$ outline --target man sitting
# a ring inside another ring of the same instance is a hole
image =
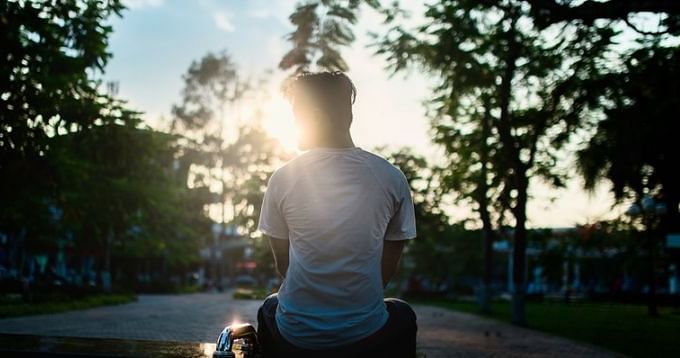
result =
[[[278,271],[284,279],[279,292],[267,298],[258,312],[258,332],[267,357],[342,356],[370,356],[415,357],[416,329],[416,314],[406,302],[396,299],[383,299],[383,289],[396,271],[405,242],[416,237],[414,208],[408,183],[402,172],[382,158],[356,147],[351,137],[352,107],[357,92],[350,79],[341,72],[303,73],[292,80],[287,89],[299,132],[299,148],[305,152],[279,169],[271,176],[262,206],[258,229],[269,239]]]

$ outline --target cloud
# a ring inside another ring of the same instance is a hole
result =
[[[231,20],[232,15],[226,12],[221,11],[216,13],[215,13],[214,17],[215,25],[220,29],[226,32],[232,32],[236,29],[235,28]]]
[[[273,20],[288,25],[289,21],[288,17],[291,14],[299,0],[251,0],[248,2],[249,6],[246,11],[246,15],[252,18],[260,20]]]
[[[125,6],[131,9],[137,9],[147,7],[159,7],[163,5],[165,0],[124,0],[123,3]]]

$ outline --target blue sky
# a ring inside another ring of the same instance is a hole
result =
[[[132,105],[141,107],[152,116],[167,112],[171,102],[177,100],[182,83],[181,76],[187,69],[190,63],[207,53],[226,50],[245,73],[254,73],[276,66],[275,52],[283,36],[291,27],[271,14],[276,10],[269,3],[281,3],[262,1],[188,1],[136,0],[128,2],[130,8],[124,13],[124,17],[113,21],[114,32],[110,40],[110,48],[114,55],[107,68],[107,78],[120,82],[122,96],[130,100]]]
[[[263,76],[265,70],[273,70],[268,90],[270,98],[266,105],[268,126],[274,134],[293,125],[289,110],[277,90],[285,74],[276,69],[279,60],[289,47],[283,38],[292,28],[287,19],[295,4],[296,0],[129,0],[123,18],[111,21],[115,31],[110,40],[110,50],[114,54],[106,69],[105,79],[118,81],[120,86],[119,96],[129,101],[131,106],[145,113],[145,120],[154,127],[162,127],[161,117],[168,118],[171,105],[179,100],[183,74],[192,62],[209,52],[227,51],[243,73],[255,77]],[[396,146],[408,146],[436,161],[443,154],[429,142],[428,124],[422,103],[427,97],[431,80],[418,73],[390,77],[384,70],[385,61],[373,55],[366,46],[369,42],[366,32],[380,25],[380,17],[365,10],[356,29],[357,42],[342,52],[350,67],[349,74],[358,88],[358,97],[355,106],[355,120],[352,131],[356,144],[367,149],[383,145]],[[530,226],[538,227],[563,227],[611,216],[611,198],[604,186],[591,195],[580,189],[580,182],[576,179],[570,181],[567,189],[555,191],[537,181],[533,181],[533,197],[528,210]],[[458,219],[469,214],[470,210],[463,207],[450,210]]]

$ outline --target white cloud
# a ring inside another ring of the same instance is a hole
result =
[[[231,20],[232,15],[231,14],[226,12],[220,11],[221,12],[217,12],[214,16],[215,25],[220,29],[227,32],[232,32],[236,29],[235,28]]]
[[[250,6],[247,15],[254,18],[261,19],[275,20],[286,25],[291,26],[288,18],[295,8],[296,4],[299,3],[299,0],[250,0],[249,2]]]
[[[125,6],[131,9],[137,9],[147,7],[159,7],[163,5],[165,0],[124,0],[123,2]]]

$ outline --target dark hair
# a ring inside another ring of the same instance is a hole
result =
[[[303,72],[290,79],[286,84],[284,90],[285,94],[289,101],[294,101],[296,97],[302,94],[311,99],[312,103],[334,120],[344,120],[348,128],[353,117],[351,108],[356,98],[356,88],[348,76],[342,72],[338,71],[330,72],[326,71],[324,72]]]

